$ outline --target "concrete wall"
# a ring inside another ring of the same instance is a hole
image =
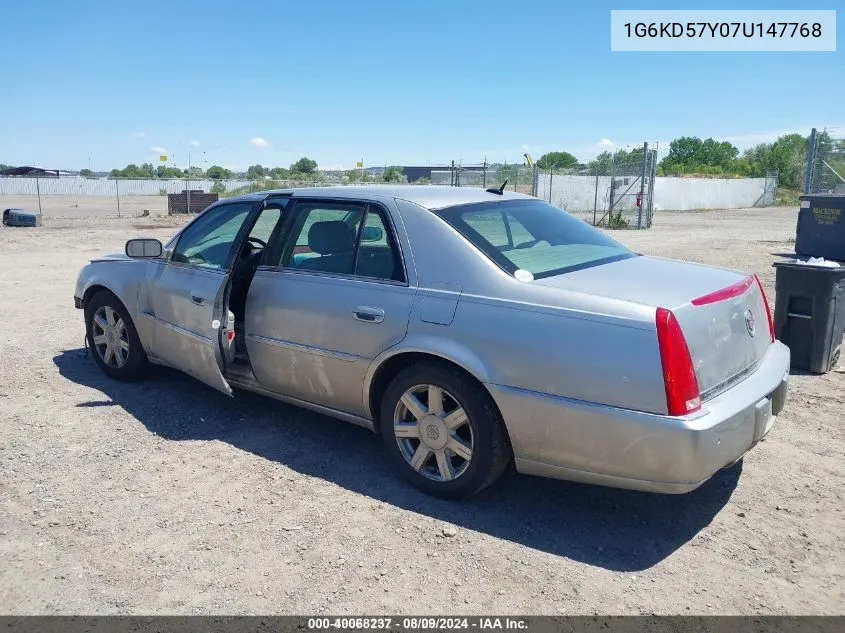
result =
[[[654,200],[654,210],[727,209],[764,206],[765,178],[733,179],[702,179],[659,177],[655,179]]]
[[[654,207],[655,211],[664,210],[718,209],[745,208],[764,206],[765,178],[743,179],[705,179],[656,177],[654,188]],[[551,176],[539,174],[537,197],[573,212],[591,212],[595,206],[600,210],[608,208],[611,179],[607,176]],[[628,183],[624,183],[624,178],[617,178],[616,197],[618,201],[616,208],[622,210],[632,210],[635,206],[636,195],[641,185],[636,177],[628,177]]]

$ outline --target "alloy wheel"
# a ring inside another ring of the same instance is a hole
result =
[[[98,308],[94,314],[92,322],[92,343],[99,356],[106,366],[121,369],[128,359],[130,347],[126,325],[118,312],[108,305],[103,305]]]
[[[427,384],[412,387],[405,391],[396,406],[393,422],[394,435],[401,452],[408,464],[423,476],[434,481],[444,482],[456,479],[465,473],[472,460],[474,443],[472,428],[465,410],[448,391],[435,385]]]

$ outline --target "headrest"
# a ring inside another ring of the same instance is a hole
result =
[[[322,255],[335,254],[354,250],[355,237],[353,232],[347,224],[340,220],[316,222],[310,227],[308,235],[308,244],[311,250]]]

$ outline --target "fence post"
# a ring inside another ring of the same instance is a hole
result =
[[[539,168],[535,163],[532,168],[532,191],[531,195],[538,198],[539,186]]]
[[[483,181],[482,185],[485,189],[486,188],[487,178],[487,163],[486,156],[484,161],[483,168]]]
[[[594,205],[593,226],[596,226],[597,208],[597,199],[599,184],[599,161],[595,161],[595,180],[594,201]]]
[[[643,148],[643,153],[641,169],[641,184],[639,197],[638,214],[638,229],[642,229],[642,213],[644,201],[645,185],[646,169],[648,157],[648,143],[644,141]]]
[[[121,216],[120,207],[119,181],[119,178],[115,178],[115,184],[117,203],[117,210],[118,218],[122,217]]]
[[[40,185],[39,180],[40,180],[37,176],[36,179],[36,184],[38,201],[39,215],[42,215],[42,208],[40,192]]]
[[[808,146],[808,154],[804,188],[804,195],[809,194],[812,182],[813,168],[814,167],[815,153],[816,128],[812,128]]]

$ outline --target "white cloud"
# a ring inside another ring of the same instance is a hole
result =
[[[198,147],[202,144],[200,142],[196,140],[192,140],[191,142],[190,140],[190,145],[194,147]]]
[[[318,167],[319,170],[326,171],[340,171],[346,168],[341,164],[320,164]]]
[[[601,147],[609,147],[614,145],[614,144],[610,139],[606,138],[602,138],[597,144]]]
[[[146,133],[142,131],[137,131],[133,133],[133,136],[137,138],[144,138],[146,135]]]
[[[167,150],[165,148],[157,146],[156,146],[149,148],[152,153],[161,155],[162,154],[167,154]]]
[[[250,138],[249,143],[252,145],[258,147],[264,147],[268,146],[268,142],[264,138],[260,137]]]

